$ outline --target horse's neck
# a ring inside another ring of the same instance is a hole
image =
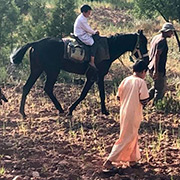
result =
[[[137,40],[137,34],[117,34],[119,35],[112,36],[108,38],[109,51],[111,60],[113,61],[115,60],[123,54],[128,51],[133,51],[134,48]]]

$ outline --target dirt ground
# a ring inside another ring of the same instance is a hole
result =
[[[166,114],[160,111],[157,111],[149,106],[144,111],[144,119],[139,132],[140,136],[139,143],[142,157],[139,168],[132,168],[125,166],[120,169],[118,173],[114,174],[106,174],[102,173],[102,165],[119,135],[119,106],[115,96],[117,84],[112,84],[111,80],[116,78],[110,73],[106,80],[106,104],[110,114],[109,116],[102,115],[100,109],[100,102],[98,94],[97,86],[94,86],[84,101],[78,105],[72,117],[66,117],[68,107],[79,97],[83,85],[62,83],[56,84],[54,89],[56,96],[61,103],[65,111],[64,115],[59,115],[52,103],[44,93],[42,85],[37,85],[33,88],[28,96],[25,109],[28,118],[24,119],[19,115],[19,108],[21,97],[23,84],[16,85],[7,85],[2,89],[8,99],[8,103],[4,104],[0,106],[0,180],[11,180],[18,175],[20,179],[29,180],[123,180],[180,180],[180,129],[179,124],[180,114]],[[129,16],[122,16],[116,12],[111,12],[108,8],[100,12],[95,10],[94,15],[98,23],[105,12],[106,18],[104,24],[107,25],[110,21],[113,25],[122,24],[117,20],[123,20],[124,23],[131,20]],[[122,76],[122,72],[118,73]]]
[[[3,88],[9,102],[0,106],[0,180],[6,179],[11,180],[17,175],[26,180],[34,179],[49,180],[100,180],[104,179],[123,180],[180,180],[180,142],[176,141],[179,135],[179,123],[178,125],[179,114],[165,114],[162,112],[156,112],[151,108],[147,108],[144,112],[144,120],[141,125],[139,145],[140,145],[142,157],[140,167],[136,168],[124,167],[115,174],[106,174],[102,173],[102,165],[119,134],[119,107],[114,95],[113,89],[113,85],[106,81],[107,101],[107,106],[110,112],[109,116],[102,115],[100,111],[100,105],[97,88],[98,87],[94,86],[84,101],[75,109],[73,117],[67,117],[66,114],[60,115],[43,92],[43,88],[39,86],[34,87],[28,97],[25,110],[28,117],[26,119],[22,119],[18,112],[21,96],[22,84],[17,86],[7,86]],[[56,85],[54,90],[57,97],[67,113],[68,106],[79,96],[82,85],[68,84],[61,83]]]

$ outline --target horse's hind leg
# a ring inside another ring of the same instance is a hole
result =
[[[59,75],[59,70],[57,71],[54,70],[54,72],[52,71],[51,73],[47,73],[47,78],[46,82],[45,87],[44,89],[47,94],[52,101],[55,106],[58,111],[59,109],[59,113],[64,113],[64,111],[62,107],[58,101],[53,93],[53,88],[55,83],[57,79],[58,73]]]
[[[26,115],[24,111],[25,106],[26,98],[32,87],[42,72],[43,70],[39,65],[37,56],[36,55],[38,54],[36,54],[34,49],[31,49],[30,52],[30,63],[31,73],[28,79],[23,87],[23,91],[22,96],[20,107],[20,113],[25,119]]]
[[[26,116],[26,115],[24,111],[25,104],[26,98],[32,87],[42,72],[43,71],[39,69],[35,71],[33,71],[35,70],[31,71],[31,73],[26,83],[23,87],[23,92],[21,102],[20,109],[20,113],[23,117],[24,119]]]

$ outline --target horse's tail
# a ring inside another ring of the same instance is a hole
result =
[[[33,43],[28,43],[25,45],[17,49],[16,49],[11,53],[10,58],[11,63],[16,64],[20,64],[21,63],[24,56],[26,52],[35,42],[31,42]]]

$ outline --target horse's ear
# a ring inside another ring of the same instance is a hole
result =
[[[138,34],[141,34],[139,35],[143,34],[143,30],[138,30]]]

